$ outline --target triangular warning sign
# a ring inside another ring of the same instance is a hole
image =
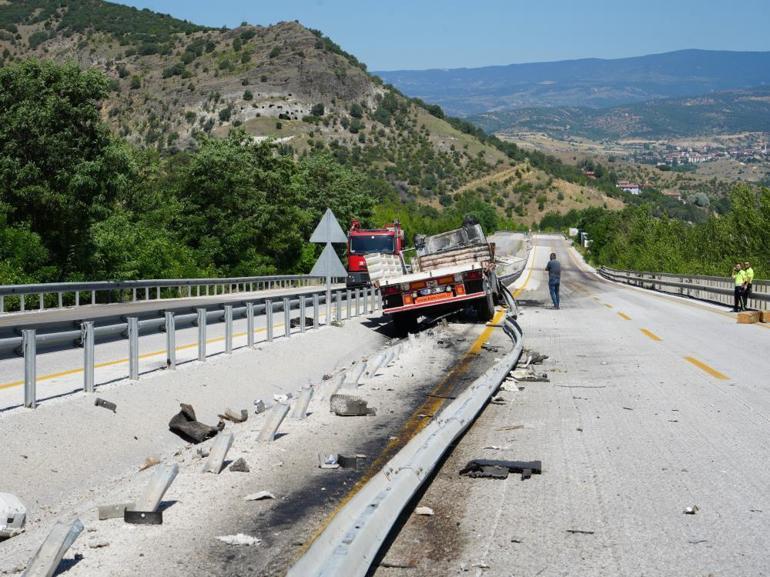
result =
[[[315,243],[347,243],[347,235],[344,233],[331,209],[328,208],[310,238],[310,242]]]
[[[319,257],[310,273],[311,276],[327,277],[346,277],[348,273],[334,250],[331,244],[327,244]]]

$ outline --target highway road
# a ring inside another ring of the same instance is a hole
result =
[[[551,356],[538,370],[548,372],[549,382],[522,382],[523,391],[505,393],[508,405],[490,405],[452,453],[418,504],[434,508],[433,517],[409,516],[375,574],[379,577],[468,574],[478,576],[672,576],[766,576],[770,570],[770,393],[768,386],[770,333],[763,325],[740,325],[724,308],[610,283],[597,277],[561,237],[537,236],[533,268],[527,287],[521,294],[526,347]],[[458,477],[458,471],[472,458],[543,461],[543,473],[524,481],[512,475],[506,481]],[[563,264],[561,311],[551,308],[544,265],[552,249]]]

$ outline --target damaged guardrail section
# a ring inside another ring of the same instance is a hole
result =
[[[513,341],[513,349],[489,369],[451,403],[424,429],[417,435],[364,486],[332,520],[303,556],[288,570],[287,577],[364,577],[398,517],[412,498],[429,477],[448,448],[470,425],[517,362],[522,352],[523,336],[514,316],[505,317],[503,328]],[[513,301],[507,294],[506,300]]]

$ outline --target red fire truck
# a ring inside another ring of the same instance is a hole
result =
[[[366,262],[366,255],[375,253],[391,255],[399,255],[404,247],[404,233],[398,221],[379,229],[362,229],[359,220],[353,220],[348,235],[347,253],[348,263],[347,267],[348,273],[346,283],[348,287],[355,287],[366,286],[370,284],[370,280]]]

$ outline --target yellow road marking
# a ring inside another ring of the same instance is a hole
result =
[[[44,375],[37,377],[37,382],[83,373],[83,368],[77,368]],[[101,368],[128,363],[128,357],[94,364],[94,368]],[[138,359],[145,359],[166,354],[166,349],[140,354]],[[19,380],[6,383],[0,385],[0,390],[20,386],[24,384],[24,380]],[[179,351],[193,348],[198,346],[197,342],[178,346],[174,350]],[[224,337],[214,337],[205,341],[209,344],[224,341]],[[233,338],[245,336],[246,332],[233,333]],[[259,333],[266,332],[266,328],[257,328],[254,333]],[[285,323],[279,323],[274,325],[275,328],[285,327]]]
[[[645,335],[654,341],[662,341],[662,339],[654,333],[647,329],[643,328],[639,330]]]
[[[617,315],[625,320],[631,320],[631,317],[626,314],[622,312],[617,312]]]
[[[729,377],[713,368],[705,363],[693,357],[689,356],[685,356],[684,359],[695,366],[704,371],[713,377],[720,380],[729,380]]]

